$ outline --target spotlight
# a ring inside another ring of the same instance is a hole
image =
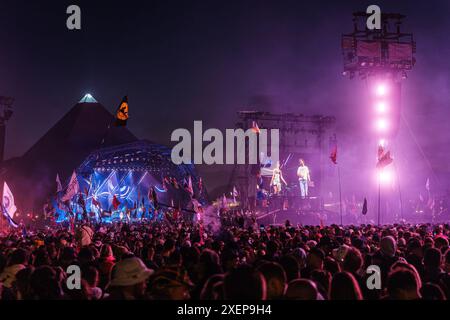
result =
[[[388,129],[388,121],[386,119],[382,118],[380,119],[378,119],[376,123],[376,129],[379,131],[384,131]]]
[[[376,111],[379,113],[385,113],[387,110],[387,106],[385,102],[383,101],[379,101],[381,102],[376,103]]]
[[[383,84],[378,84],[376,87],[376,91],[375,91],[378,96],[385,96],[387,93],[388,89],[386,84],[382,83]]]
[[[386,168],[385,168],[378,171],[378,182],[382,185],[387,185],[392,184],[393,180],[393,174],[390,170],[386,170]]]

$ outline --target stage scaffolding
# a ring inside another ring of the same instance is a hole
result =
[[[279,129],[279,147],[280,161],[283,166],[282,170],[285,177],[289,179],[288,183],[297,184],[297,179],[294,173],[297,170],[299,158],[305,159],[313,174],[317,189],[313,192],[319,196],[322,194],[325,182],[326,161],[328,160],[330,149],[329,141],[334,137],[334,127],[336,119],[330,116],[316,115],[308,116],[301,114],[294,114],[290,113],[282,114],[276,114],[268,112],[256,111],[240,111],[238,114],[238,121],[235,127],[245,130],[249,129],[256,123],[260,129]],[[249,207],[248,199],[251,195],[256,187],[256,171],[265,164],[251,165],[247,162],[243,165],[235,165],[230,179],[228,189],[232,189],[235,186],[238,191],[243,207]],[[266,168],[269,172],[276,164],[272,163],[271,168]],[[246,150],[248,150],[248,138],[246,141]],[[270,150],[270,141],[267,149]]]

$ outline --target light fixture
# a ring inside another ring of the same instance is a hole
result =
[[[376,86],[376,91],[375,91],[378,97],[379,96],[385,96],[387,93],[388,89],[386,84],[382,83],[381,83]]]
[[[379,131],[384,131],[388,129],[388,122],[385,118],[381,118],[376,121],[376,129]]]
[[[376,103],[376,111],[379,113],[385,113],[387,110],[387,106],[386,102],[382,101],[380,101]]]

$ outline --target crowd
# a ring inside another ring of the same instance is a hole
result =
[[[47,228],[43,230],[25,229],[13,230],[0,237],[0,299],[5,300],[102,300],[165,299],[188,300],[248,299],[327,300],[422,299],[443,300],[450,297],[450,274],[449,225],[407,225],[313,226],[291,225],[288,221],[282,226],[259,226],[254,218],[215,228],[199,223],[194,224],[178,221],[151,222],[145,221],[129,224],[92,225],[88,223],[79,224],[73,233],[63,228]],[[69,285],[77,282],[73,279],[70,266],[78,266],[81,273],[80,288]],[[379,266],[380,277],[376,279],[376,273],[366,272],[369,266]]]

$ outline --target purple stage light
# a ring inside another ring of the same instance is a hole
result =
[[[377,173],[377,182],[379,182],[381,186],[392,185],[394,176],[393,172],[388,168],[383,168],[385,169],[378,170]]]
[[[387,105],[386,102],[382,101],[380,101],[376,103],[375,107],[377,112],[381,114],[382,114],[386,113],[387,109]]]
[[[386,95],[388,91],[388,87],[385,83],[381,83],[376,85],[375,92],[377,96],[382,97]]]
[[[387,130],[389,126],[387,119],[383,118],[381,118],[377,120],[375,124],[377,131],[383,132]]]

